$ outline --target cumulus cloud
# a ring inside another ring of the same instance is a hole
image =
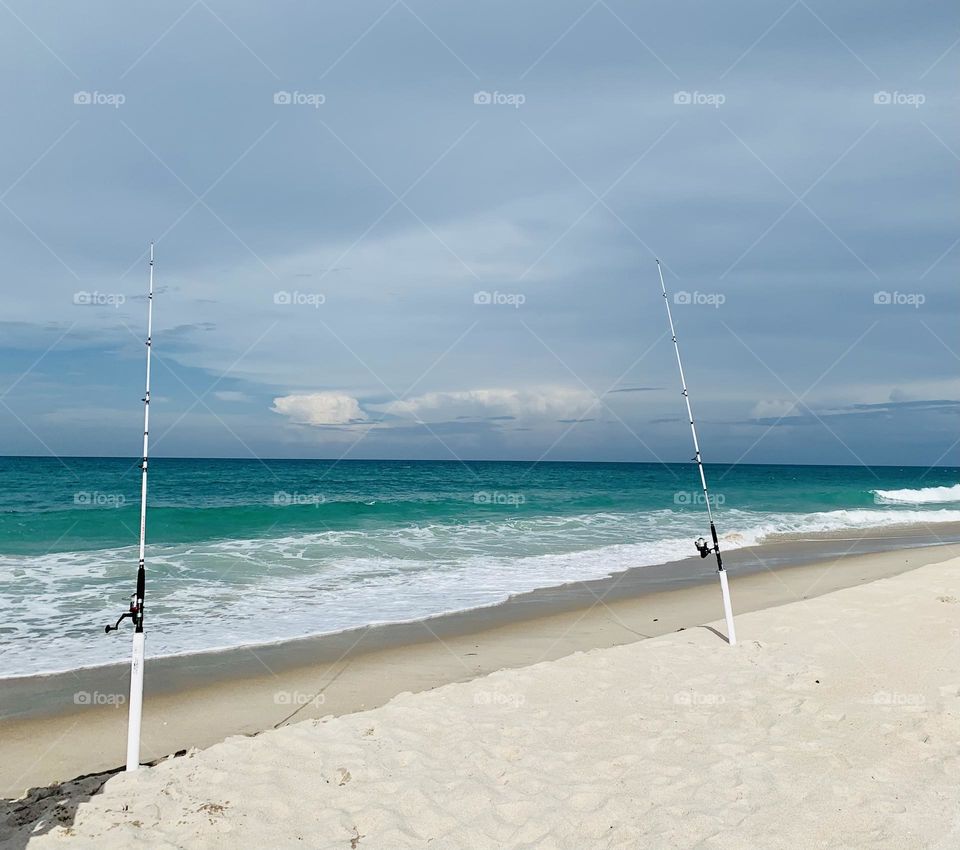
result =
[[[543,387],[531,389],[490,388],[428,393],[407,399],[381,403],[362,403],[357,397],[341,392],[324,392],[292,394],[275,398],[271,411],[286,416],[295,423],[316,426],[377,425],[380,429],[407,426],[411,421],[432,423],[471,420],[482,422],[513,422],[519,420],[549,419],[563,422],[580,421],[596,402],[596,396],[586,390],[567,387]]]
[[[497,419],[511,418],[516,419],[536,417],[577,417],[590,409],[597,397],[587,390],[565,387],[547,387],[532,389],[510,389],[496,388],[443,392],[431,392],[405,400],[392,402],[379,406],[384,413],[399,417],[428,421],[470,418]]]
[[[791,401],[774,399],[775,400],[761,400],[754,406],[750,414],[752,419],[767,419],[771,418],[776,419],[789,415],[795,409],[795,403]]]
[[[357,399],[347,394],[335,392],[320,392],[307,394],[293,394],[275,398],[271,410],[288,417],[295,423],[315,426],[336,425],[346,425],[366,422],[368,418]]]

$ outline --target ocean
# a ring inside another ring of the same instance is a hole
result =
[[[148,583],[145,610],[148,656],[169,655],[270,642],[496,604],[518,593],[695,555],[691,540],[708,531],[696,467],[692,464],[248,460],[151,458],[147,546]],[[107,637],[102,629],[124,611],[134,586],[139,520],[139,465],[127,459],[0,457],[0,677],[60,671],[128,660],[129,627]],[[960,469],[710,464],[706,469],[724,550],[780,539],[905,524],[960,522]]]

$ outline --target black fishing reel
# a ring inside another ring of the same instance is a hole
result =
[[[710,547],[706,540],[702,537],[699,537],[694,543],[695,546],[699,553],[701,558],[706,558],[711,552],[715,551],[715,547]]]
[[[105,633],[109,634],[110,632],[119,630],[120,624],[124,619],[129,618],[136,623],[140,613],[140,607],[137,600],[138,598],[135,592],[131,597],[129,610],[121,615],[113,626],[109,625],[105,625]]]

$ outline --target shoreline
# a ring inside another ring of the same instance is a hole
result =
[[[463,522],[469,534],[436,562],[390,555],[383,566],[360,558],[354,575],[352,543],[361,543],[382,556],[381,547],[358,529],[346,532],[352,541],[343,553],[336,546],[329,552],[318,536],[307,534],[292,552],[308,564],[271,571],[297,537],[211,537],[196,550],[160,547],[150,555],[149,584],[147,659],[151,660],[225,652],[239,648],[289,643],[363,628],[407,623],[511,603],[513,598],[566,584],[611,580],[622,572],[642,567],[648,572],[683,561],[702,525],[675,529],[671,514],[668,527],[641,525],[636,536],[620,532],[616,540],[565,539],[546,527],[543,544],[511,554],[493,547],[485,558],[471,547],[488,545],[472,538],[485,523]],[[126,581],[135,549],[127,547],[37,554],[37,572],[46,589],[24,599],[14,583],[3,588],[3,599],[16,614],[0,636],[6,664],[0,666],[0,684],[128,663],[120,633],[104,641],[101,625],[115,621],[122,592],[104,589]],[[848,552],[840,543],[883,538],[882,548],[960,541],[960,510],[863,511],[857,508],[806,514],[771,514],[772,519],[741,520],[720,537],[726,559],[736,558],[739,548],[759,552],[764,559],[787,543],[816,545],[816,558]],[[228,579],[208,586],[203,569],[180,576],[180,558],[215,564],[214,573]],[[35,566],[28,553],[0,558],[16,575]],[[427,525],[425,534],[446,533],[460,524]],[[798,564],[815,558],[803,552],[786,559]],[[618,526],[625,515],[598,513]],[[498,541],[511,524],[495,525]],[[40,619],[58,626],[55,631],[37,626]],[[539,530],[525,529],[536,542]],[[0,719],[10,714],[0,703]],[[250,569],[233,569],[248,560]]]
[[[612,647],[713,622],[722,615],[713,565],[696,558],[653,567],[636,568],[605,579],[570,584],[519,595],[502,604],[408,623],[364,628],[325,636],[226,651],[154,659],[149,661],[143,731],[143,759],[150,762],[189,748],[206,747],[234,734],[250,735],[308,718],[347,714],[380,706],[402,692],[429,690],[448,683],[467,681],[501,669],[523,667],[591,649]],[[127,664],[4,682],[4,716],[0,723],[5,755],[0,770],[0,797],[17,797],[26,789],[114,768],[123,762],[126,721]],[[726,552],[736,614],[757,611],[893,575],[960,555],[960,543],[931,543],[929,539],[960,536],[960,528],[938,529],[938,534],[909,536],[915,546],[902,547],[903,535],[866,534],[853,541],[784,542]],[[115,697],[111,704],[74,704],[78,691]],[[54,741],[38,758],[37,741]],[[832,547],[842,553],[823,556]]]
[[[369,630],[388,632],[424,622],[432,624],[457,618],[484,620],[489,612],[498,622],[497,611],[521,604],[537,614],[565,609],[570,600],[562,598],[578,588],[590,587],[594,591],[605,594],[609,586],[625,584],[630,596],[655,590],[683,588],[693,582],[706,582],[716,579],[712,557],[704,563],[696,555],[662,563],[645,565],[613,572],[604,577],[578,579],[510,594],[503,599],[466,608],[455,608],[426,616],[407,619],[375,621],[358,626],[267,640],[260,643],[242,643],[157,655],[146,654],[149,664],[192,666],[194,658],[201,666],[205,657],[215,656],[218,663],[230,663],[230,656],[272,651],[280,647],[284,653],[295,652],[302,644],[313,655],[318,645]],[[859,529],[857,536],[848,536],[854,529],[818,532],[813,536],[783,535],[756,545],[724,549],[722,555],[731,577],[763,570],[802,566],[831,558],[960,543],[960,522],[944,522],[931,525],[891,524],[888,528],[874,527]],[[17,673],[0,677],[0,686],[16,689],[61,678],[95,676],[129,668],[129,661],[124,660],[31,673]],[[21,715],[8,696],[0,706],[0,722]],[[505,623],[530,617],[526,615],[504,617]],[[388,636],[383,645],[401,643],[402,636],[395,640]],[[856,545],[850,547],[839,545],[852,542]],[[589,602],[589,596],[581,596],[581,600]],[[36,713],[51,713],[41,709]]]
[[[286,846],[391,848],[608,847],[777,847],[954,847],[960,834],[957,792],[960,659],[956,653],[956,607],[960,602],[960,563],[955,546],[926,551],[940,556],[921,566],[909,551],[841,560],[846,573],[853,564],[906,561],[909,571],[766,609],[740,613],[738,646],[731,647],[717,637],[723,620],[643,641],[585,651],[421,693],[403,693],[373,710],[296,723],[253,737],[237,736],[134,773],[92,776],[36,791],[11,807],[7,847],[61,847],[66,840],[77,846]],[[781,571],[787,576],[812,579],[810,568]]]

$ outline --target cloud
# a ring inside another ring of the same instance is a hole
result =
[[[906,401],[891,400],[890,402],[874,403],[862,403],[850,405],[850,411],[881,412],[891,412],[898,409],[933,410],[942,410],[949,411],[960,407],[960,400],[948,399],[918,399]]]
[[[750,415],[752,419],[776,419],[787,416],[795,409],[795,402],[787,400],[762,400],[756,403],[752,410]]]
[[[250,396],[243,392],[237,391],[224,390],[214,392],[214,396],[219,400],[227,402],[248,402],[252,400]]]
[[[827,419],[855,418],[859,419],[874,418],[888,418],[901,413],[915,414],[924,413],[948,413],[955,414],[960,406],[960,400],[950,399],[924,399],[926,400],[892,401],[873,403],[856,403],[848,405],[830,406],[820,406],[815,410],[805,404],[802,408],[792,406],[786,412],[774,402],[761,402],[754,408],[752,420],[737,424],[769,425],[806,425],[821,424]],[[770,412],[757,414],[762,410],[764,405],[770,405]]]
[[[560,417],[577,418],[592,407],[597,398],[590,392],[582,389],[563,387],[546,387],[533,389],[511,389],[497,388],[427,393],[410,399],[392,402],[379,406],[383,412],[392,416],[428,421],[462,418],[511,419],[548,417],[554,419]]]
[[[428,393],[408,399],[379,403],[363,402],[354,396],[339,392],[325,392],[292,394],[275,398],[271,411],[289,417],[293,423],[321,427],[349,426],[361,424],[398,433],[415,423],[456,426],[458,430],[488,429],[501,423],[520,420],[563,423],[593,421],[582,417],[595,403],[596,397],[588,391],[570,387],[544,387],[532,389],[492,388]],[[228,391],[232,401],[235,394]]]
[[[345,425],[367,422],[368,417],[357,399],[347,394],[335,392],[320,392],[307,394],[293,394],[275,398],[271,410],[276,413],[289,417],[294,423],[316,426]]]

